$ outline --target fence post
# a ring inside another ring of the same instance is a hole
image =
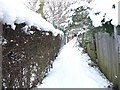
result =
[[[118,43],[118,86],[119,90],[120,90],[120,39],[119,36],[117,41]],[[119,29],[118,27],[117,32]]]
[[[1,21],[0,24],[0,90],[2,90],[2,58],[3,60],[2,55],[2,31],[3,29]]]
[[[117,26],[118,27],[114,26],[114,34],[116,41],[115,40],[116,44],[117,56],[118,61],[116,62],[118,63],[117,67],[118,65],[117,70],[118,76],[117,74],[118,78],[117,76],[118,80],[118,86],[119,90],[120,90],[120,40],[119,36],[120,34],[118,33],[119,27]]]
[[[118,86],[119,90],[120,90],[120,40],[119,42],[120,38],[118,38]]]
[[[118,57],[119,56],[118,60],[119,58],[118,63],[118,86],[119,90],[120,90],[120,41],[118,39],[119,46],[119,50],[118,53],[119,51],[118,55],[119,53]],[[120,0],[118,3],[118,23],[120,26]],[[117,32],[119,29],[118,27],[118,29]]]

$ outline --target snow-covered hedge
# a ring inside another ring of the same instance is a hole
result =
[[[48,72],[52,66],[53,61],[57,55],[59,51],[61,44],[61,40],[60,35],[61,37],[62,33],[60,30],[54,28],[52,24],[51,24],[41,17],[41,15],[34,12],[28,8],[23,0],[0,0],[0,22],[4,23],[3,24],[3,39],[4,37],[3,44],[3,59],[2,66],[3,64],[2,71],[3,76],[2,80],[3,84],[3,88],[31,88],[36,86],[37,84],[42,82],[42,80]]]
[[[42,83],[43,78],[45,77],[52,67],[52,64],[58,53],[60,48],[61,43],[61,39],[59,35],[55,36],[54,36],[52,32],[48,31],[39,31],[37,28],[33,27],[29,29],[29,32],[32,31],[32,34],[26,34],[23,29],[23,26],[25,26],[25,23],[21,23],[23,24],[16,24],[16,29],[14,30],[12,30],[11,26],[5,24],[3,27],[3,36],[6,43],[4,43],[3,48],[3,59],[2,66],[3,64],[2,71],[2,75],[3,75],[2,79],[3,84],[3,88],[30,88],[35,87],[38,83]]]

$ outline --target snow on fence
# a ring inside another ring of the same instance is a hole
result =
[[[118,36],[118,32],[114,34],[111,35],[105,32],[99,32],[95,33],[91,33],[87,34],[87,39],[86,37],[85,39],[86,35],[85,37],[86,33],[85,35],[84,33],[84,39],[82,39],[83,43],[82,45],[84,46],[84,42],[86,44],[86,48],[87,52],[93,61],[97,63],[100,69],[104,74],[114,85],[114,87],[120,88],[120,48],[119,50],[120,46],[120,33]],[[118,31],[119,31],[119,27],[118,29],[114,28],[116,29],[115,32]]]
[[[26,31],[22,30],[25,25],[24,23],[22,24],[16,24],[16,29],[14,30],[11,29],[11,26],[7,25],[4,25],[3,28],[3,32],[4,42],[7,42],[3,44],[3,60],[2,65],[3,65],[2,69],[2,73],[3,77],[2,78],[2,82],[3,88],[31,88],[35,87],[38,83],[42,83],[43,78],[47,75],[51,68],[53,68],[52,64],[56,57],[57,57],[61,44],[61,38],[59,35],[55,36],[54,36],[52,32],[48,31],[40,31],[35,28],[36,27],[27,28],[28,32],[26,34]]]

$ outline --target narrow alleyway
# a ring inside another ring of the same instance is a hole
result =
[[[110,83],[100,72],[98,69],[99,68],[94,68],[87,64],[91,62],[89,56],[81,51],[84,49],[82,48],[77,47],[77,45],[76,38],[75,38],[72,40],[67,44],[63,47],[59,55],[55,61],[53,65],[54,68],[49,73],[47,77],[43,80],[43,84],[39,85],[38,84],[38,88],[103,88],[108,87],[108,86]]]

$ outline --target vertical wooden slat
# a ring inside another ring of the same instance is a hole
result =
[[[118,60],[118,83],[119,83],[119,89],[120,89],[120,57],[119,57],[119,60]],[[118,2],[118,22],[120,26],[120,1]],[[120,56],[120,53],[119,54],[118,56]],[[120,50],[120,47],[119,47],[119,50]],[[119,42],[120,43],[120,41]],[[118,28],[119,29],[119,28]],[[117,31],[118,31],[118,30]],[[120,46],[120,45],[119,45]],[[120,51],[119,51],[120,52]]]
[[[117,61],[118,65],[118,84],[120,90],[120,36],[118,34],[118,63]]]

